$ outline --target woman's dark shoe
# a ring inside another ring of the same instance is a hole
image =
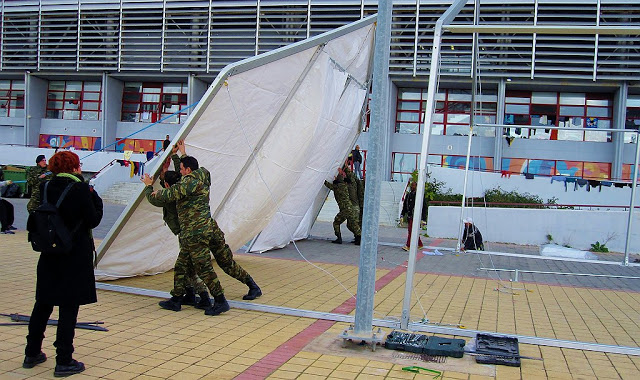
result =
[[[37,356],[32,357],[28,356],[25,356],[25,358],[23,362],[23,368],[32,368],[38,364],[45,362],[47,358],[44,352],[40,352]]]
[[[72,359],[70,363],[66,365],[56,364],[54,371],[54,377],[64,377],[76,374],[84,371],[85,367],[83,363],[76,360]]]

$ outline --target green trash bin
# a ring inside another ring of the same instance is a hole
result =
[[[21,193],[23,197],[28,196],[29,189],[26,183],[26,173],[25,169],[20,168],[16,167],[8,166],[5,168],[3,168],[4,176],[4,180],[10,180],[14,182],[18,185],[20,189],[20,193]]]

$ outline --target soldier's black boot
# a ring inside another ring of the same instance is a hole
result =
[[[243,295],[243,300],[253,300],[261,296],[262,292],[258,285],[255,282],[250,276],[246,284],[249,288],[249,289],[248,293],[244,296]]]
[[[214,305],[209,308],[205,310],[205,315],[215,316],[227,311],[231,309],[223,293],[214,297]]]
[[[181,296],[172,296],[170,299],[162,301],[159,302],[159,306],[163,308],[164,309],[175,311],[179,311],[181,310],[182,298]]]
[[[355,236],[355,238],[353,242],[354,244],[359,246],[361,242],[361,236],[359,235],[360,236]]]
[[[190,287],[186,287],[186,292],[182,299],[182,304],[186,305],[195,306],[197,302],[196,294],[195,293],[194,288]]]
[[[196,308],[205,310],[211,307],[212,305],[211,300],[208,293],[206,291],[199,293],[200,298],[199,302],[195,305]]]
[[[332,243],[337,244],[342,244],[342,239],[340,234],[337,234],[337,239],[333,240]]]

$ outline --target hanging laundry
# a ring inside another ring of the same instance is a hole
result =
[[[622,188],[626,185],[624,183],[620,183],[616,182],[615,184],[614,182],[614,186],[617,188]]]
[[[525,178],[528,179],[534,179],[534,174],[530,173],[524,173]]]
[[[139,173],[140,163],[138,162],[133,162],[133,171],[134,175],[138,175]]]
[[[135,165],[131,164],[133,165],[130,165],[130,178],[133,178],[134,174],[134,169]]]
[[[577,181],[577,177],[568,177],[566,178],[565,187],[565,191],[567,191],[567,184],[570,183],[574,183],[574,189],[575,191],[575,185]]]
[[[601,182],[597,180],[590,180],[588,181],[589,185],[587,188],[587,191],[590,191],[590,188],[593,187],[593,188],[598,187],[600,192],[601,190]]]
[[[612,181],[601,181],[601,186],[610,187],[614,184],[613,183]]]
[[[588,185],[588,180],[580,178],[579,177],[576,181],[576,183],[574,186],[574,191],[577,190],[578,186],[583,187],[587,185]],[[587,188],[587,192],[589,190],[588,186]]]

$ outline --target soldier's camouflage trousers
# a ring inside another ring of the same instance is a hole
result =
[[[346,219],[347,223],[347,228],[356,236],[361,236],[361,229],[359,221],[359,207],[352,205],[350,207],[341,210],[335,217],[333,223],[334,232],[339,238],[341,235],[340,230],[340,226]]]
[[[206,291],[207,289],[203,282],[196,274],[192,260],[188,253],[181,249],[175,264],[174,271],[174,287],[170,293],[173,296],[181,296],[185,294],[187,287],[192,287],[197,294],[199,294]]]
[[[215,296],[223,294],[223,289],[212,265],[211,256],[210,252],[213,253],[215,260],[224,272],[242,282],[246,284],[251,276],[239,265],[233,259],[232,252],[224,240],[224,234],[214,222],[210,231],[210,233],[201,235],[180,237],[181,249],[190,256],[192,262],[196,273],[204,282],[209,290],[211,295]]]
[[[217,223],[213,220],[213,230],[209,244],[209,248],[219,266],[225,273],[241,282],[246,284],[251,276],[239,265],[234,261],[232,252],[227,244],[226,244],[223,231],[218,227]]]

